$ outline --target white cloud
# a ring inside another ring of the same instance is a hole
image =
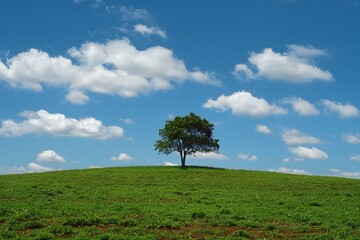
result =
[[[241,116],[250,116],[261,117],[269,115],[279,115],[287,113],[286,109],[281,108],[275,104],[270,104],[264,99],[255,97],[249,92],[243,91],[239,91],[241,92],[236,92],[231,95],[227,96],[223,95],[219,96],[216,100],[210,99],[205,103],[204,102],[203,107],[208,108],[214,108],[220,110],[220,111],[231,110],[234,115]]]
[[[160,29],[161,28],[155,27],[149,27],[143,24],[137,24],[134,26],[134,30],[139,33],[143,35],[157,35],[161,37],[162,38],[166,38],[166,34],[165,31]]]
[[[1,167],[0,168],[0,175],[9,174],[19,174],[26,173],[29,171],[26,168],[21,166],[22,167],[13,167],[3,166]]]
[[[229,158],[225,155],[220,153],[214,152],[208,152],[206,153],[200,152],[194,154],[189,156],[191,158],[205,159],[210,160],[225,160]]]
[[[201,72],[200,70],[196,69],[189,71],[182,60],[177,59],[173,54],[172,50],[159,46],[151,47],[144,50],[138,50],[126,39],[121,40],[112,40],[104,44],[93,42],[84,43],[80,48],[72,48],[68,50],[69,57],[58,56],[56,57],[49,56],[48,53],[35,49],[31,49],[27,52],[19,53],[18,55],[6,59],[6,63],[0,62],[0,80],[4,81],[13,87],[23,88],[35,91],[42,91],[44,86],[68,88],[68,93],[65,99],[74,104],[85,104],[90,98],[86,94],[91,92],[112,95],[118,95],[124,97],[134,97],[154,91],[162,91],[171,89],[176,84],[180,84],[188,80],[204,84],[208,84],[219,85],[220,83],[212,73]]]
[[[305,175],[310,175],[312,174],[304,170],[298,169],[289,169],[285,167],[281,167],[277,169],[268,169],[268,171],[275,172],[290,174]]]
[[[102,168],[102,166],[94,165],[95,166],[92,165],[90,166],[88,166],[88,168],[93,169],[98,169]]]
[[[164,161],[163,164],[165,166],[178,166],[178,164],[170,162]]]
[[[292,98],[284,99],[284,102],[292,105],[293,110],[299,114],[301,116],[319,115],[320,113],[320,112],[314,105],[307,101],[299,97],[294,97]]]
[[[328,159],[328,154],[314,147],[310,148],[302,147],[303,146],[299,146],[297,147],[289,147],[288,150],[297,156],[297,160],[311,159],[316,160],[314,159],[324,160]]]
[[[43,172],[54,171],[54,169],[50,167],[46,167],[35,163],[29,163],[28,166],[28,170],[31,172]]]
[[[290,162],[290,158],[284,158],[282,161],[285,163],[289,163]]]
[[[82,105],[88,102],[90,98],[82,92],[78,90],[70,90],[68,94],[65,96],[66,100],[74,104]]]
[[[123,137],[124,133],[123,129],[117,126],[104,126],[101,121],[91,117],[78,120],[73,118],[68,118],[64,115],[59,113],[51,114],[44,110],[40,110],[36,112],[32,111],[28,111],[20,113],[20,116],[27,119],[21,122],[16,122],[10,119],[2,121],[2,125],[0,129],[0,136],[13,137],[21,136],[27,134],[47,134],[55,136],[59,136],[78,137],[99,139],[118,138]]]
[[[329,171],[333,173],[337,176],[349,178],[360,178],[360,171],[356,172],[348,172],[338,169],[329,169]]]
[[[118,157],[112,157],[111,160],[114,161],[130,161],[134,159],[132,157],[125,153],[120,153]]]
[[[134,124],[133,120],[130,118],[122,118],[121,120],[123,123],[131,125]]]
[[[356,161],[360,161],[360,154],[356,154],[358,155],[354,155],[350,156],[349,160]]]
[[[259,79],[263,78],[275,81],[282,81],[292,83],[307,83],[315,80],[330,81],[334,78],[329,71],[322,70],[313,64],[313,58],[317,56],[326,55],[325,51],[310,46],[288,45],[287,47],[288,51],[284,53],[276,53],[270,48],[266,48],[260,53],[251,53],[248,59],[250,65],[240,64],[236,64],[233,74],[237,77],[245,75],[247,79]],[[257,72],[250,70],[255,68]]]
[[[359,110],[354,106],[350,104],[343,104],[335,101],[325,100],[327,99],[323,100],[322,101],[327,111],[332,112],[337,114],[341,117],[339,118],[350,118],[359,116],[360,114]]]
[[[138,20],[146,21],[150,21],[152,18],[150,14],[147,10],[143,9],[138,9],[131,7],[120,6],[120,7],[112,5],[113,6],[107,6],[107,9],[109,12],[120,13],[121,16],[124,21],[140,21]]]
[[[62,156],[58,155],[55,151],[49,150],[45,150],[37,155],[37,161],[41,163],[51,163],[55,162],[62,163],[66,163],[66,161]]]
[[[239,153],[237,157],[238,160],[254,161],[258,160],[257,159],[257,156],[255,155],[253,155],[249,153],[245,154],[243,153]]]
[[[284,129],[282,134],[282,138],[285,143],[289,145],[308,144],[320,144],[321,142],[318,138],[305,134],[296,129]]]
[[[264,125],[256,125],[256,129],[255,130],[260,133],[267,134],[272,134],[272,132],[270,128],[268,126]]]
[[[342,137],[345,142],[352,144],[359,144],[360,142],[360,134],[358,133],[356,134],[343,134]]]

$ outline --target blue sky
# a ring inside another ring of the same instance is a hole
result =
[[[214,137],[220,139],[220,153],[199,154],[187,160],[187,164],[302,174],[339,176],[360,178],[360,30],[360,0],[315,1],[305,0],[193,1],[114,1],[106,0],[28,1],[7,0],[0,3],[0,174],[34,172],[95,167],[179,164],[179,155],[158,155],[153,146],[166,120],[194,112],[215,124]]]

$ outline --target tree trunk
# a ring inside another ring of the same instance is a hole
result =
[[[186,159],[186,152],[185,151],[181,151],[180,153],[181,161],[181,166],[182,168],[186,167],[185,163]]]

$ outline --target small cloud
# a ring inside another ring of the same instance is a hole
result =
[[[297,147],[289,147],[288,149],[289,151],[297,156],[297,160],[301,161],[302,160],[306,159],[319,160],[324,160],[328,159],[328,154],[314,147],[310,148],[302,147],[303,146],[299,146]]]
[[[290,162],[290,158],[285,158],[282,160],[285,164],[286,163]]]
[[[324,99],[326,100],[322,100],[323,105],[324,105],[326,110],[330,112],[338,114],[340,118],[347,118],[358,117],[360,114],[358,108],[348,103],[349,104],[344,104],[334,101],[328,100]]]
[[[272,134],[272,132],[268,126],[264,125],[256,125],[256,127],[255,131],[260,133],[267,134]]]
[[[121,120],[123,123],[131,125],[134,124],[133,120],[130,118],[122,118]]]
[[[143,24],[137,24],[134,26],[134,30],[139,33],[143,35],[156,35],[160,36],[160,37],[165,39],[166,38],[166,34],[165,31],[160,29],[161,28],[155,27],[149,27]]]
[[[298,113],[299,116],[304,116],[319,115],[320,113],[320,112],[314,105],[307,101],[299,97],[291,97],[293,98],[288,98],[283,100],[283,102],[288,104],[292,105],[293,110]]]
[[[28,166],[28,170],[31,172],[43,172],[54,171],[54,169],[50,167],[46,167],[35,163],[29,163]]]
[[[163,164],[165,166],[178,166],[178,164],[170,162],[164,161]]]
[[[349,160],[356,161],[360,161],[360,154],[358,154],[350,156]]]
[[[282,53],[278,53],[269,48],[264,49],[263,52],[258,53],[252,52],[248,58],[249,64],[237,64],[234,69],[233,74],[236,78],[257,79],[267,79],[271,81],[280,81],[299,84],[311,82],[315,80],[327,81],[328,82],[333,80],[333,76],[329,71],[323,70],[313,64],[314,60],[313,59],[318,56],[326,55],[325,50],[317,49],[311,46],[291,45],[286,45],[288,51]]]
[[[290,174],[305,175],[310,175],[312,174],[304,170],[300,169],[289,169],[285,167],[281,167],[277,169],[268,169],[268,171],[275,172]]]
[[[239,153],[237,157],[238,160],[254,161],[258,160],[257,159],[257,156],[255,155],[253,155],[249,153],[245,154],[243,153]]]
[[[66,163],[66,161],[62,156],[58,155],[55,151],[49,150],[45,150],[37,155],[37,161],[41,163],[56,163],[54,162],[62,163]]]
[[[358,133],[356,134],[343,134],[342,137],[345,142],[352,144],[359,144],[360,142],[360,134]]]
[[[216,100],[210,99],[205,103],[204,102],[203,107],[208,109],[213,108],[222,111],[231,110],[234,115],[240,116],[244,116],[263,117],[271,115],[280,115],[287,114],[287,110],[280,107],[275,104],[269,104],[266,100],[262,98],[258,98],[254,96],[249,92],[244,91],[240,91],[228,96],[222,95],[217,98]]]
[[[168,114],[167,118],[170,120],[173,120],[175,117],[176,116],[172,114]]]
[[[121,16],[124,21],[140,21],[138,20],[146,21],[150,21],[152,18],[150,14],[147,10],[143,9],[138,9],[131,7],[119,6],[121,7],[113,6],[113,5],[107,7],[108,12],[120,13]]]
[[[114,161],[129,161],[133,160],[133,158],[125,153],[120,153],[118,157],[112,157],[111,160]]]
[[[192,158],[204,159],[213,160],[225,160],[229,158],[225,155],[220,153],[214,152],[209,152],[205,153],[201,152],[199,152],[189,156]]]
[[[92,169],[99,169],[103,167],[101,166],[90,166],[87,168]]]
[[[282,138],[285,143],[289,145],[310,144],[320,144],[321,142],[318,138],[305,134],[296,129],[285,129],[282,134]]]

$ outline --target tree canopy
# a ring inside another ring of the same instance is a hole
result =
[[[213,138],[212,133],[213,135],[214,125],[210,123],[205,119],[203,119],[194,113],[190,113],[189,115],[182,117],[178,116],[171,120],[166,121],[164,128],[159,130],[160,140],[157,140],[155,144],[155,150],[162,154],[169,154],[173,152],[179,152],[181,160],[181,167],[186,167],[185,163],[187,155],[192,155],[199,152],[217,152],[219,148],[219,140]]]

